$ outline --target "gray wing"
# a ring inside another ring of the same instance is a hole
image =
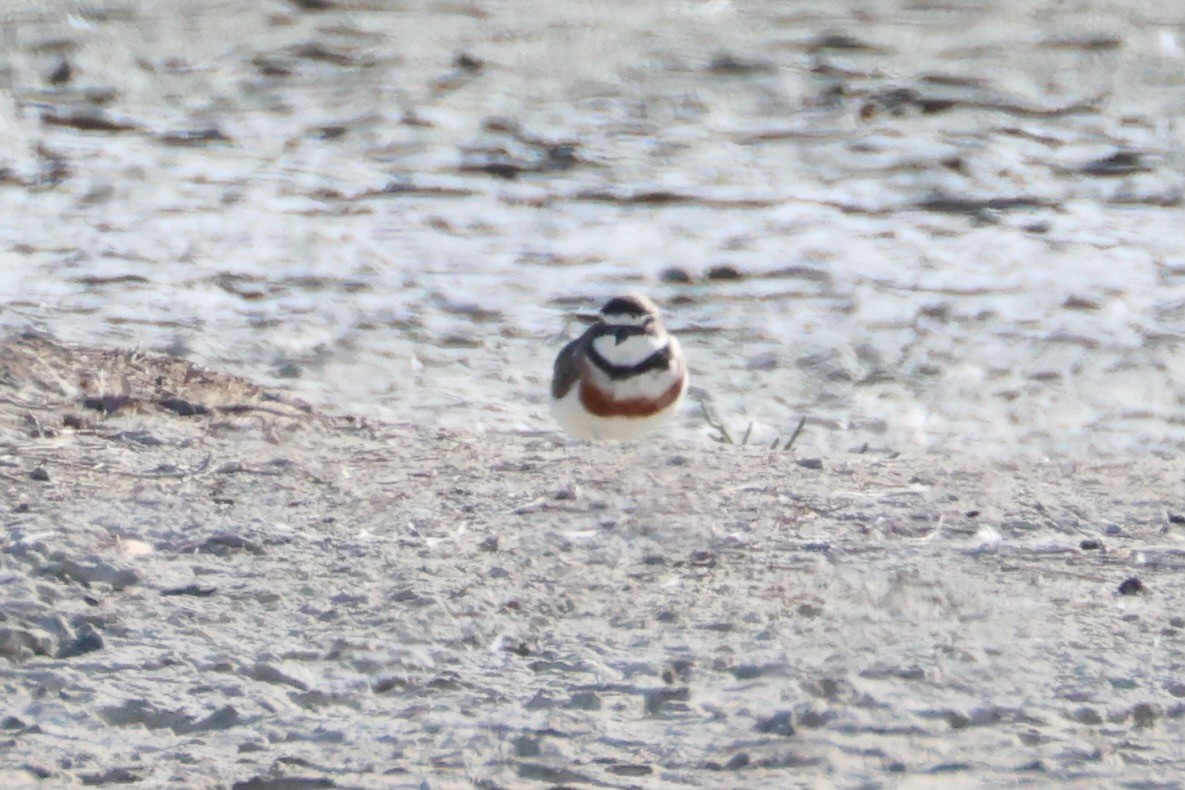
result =
[[[551,388],[552,397],[557,399],[564,398],[579,378],[579,368],[578,357],[586,343],[590,342],[591,328],[576,339],[570,342],[560,351],[555,360]]]

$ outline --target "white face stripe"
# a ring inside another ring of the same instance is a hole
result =
[[[635,315],[620,313],[602,314],[601,319],[603,323],[612,326],[623,326],[640,327],[644,326],[649,322],[656,320],[654,316],[650,315]]]

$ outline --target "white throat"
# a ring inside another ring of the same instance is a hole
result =
[[[633,366],[639,364],[664,347],[667,343],[667,338],[663,336],[647,334],[637,334],[628,337],[619,344],[613,335],[603,335],[594,339],[592,345],[605,361],[614,366]]]

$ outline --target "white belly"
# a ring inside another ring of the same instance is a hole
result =
[[[682,400],[683,394],[666,408],[655,414],[643,417],[601,417],[588,413],[580,402],[580,386],[577,382],[563,398],[552,402],[552,413],[557,423],[572,435],[583,439],[629,441],[639,439],[659,428],[673,416]]]

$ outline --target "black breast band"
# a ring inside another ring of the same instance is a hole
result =
[[[620,380],[654,371],[668,370],[670,366],[671,356],[669,343],[635,365],[629,366],[612,364],[601,355],[591,340],[587,347],[588,356],[592,363],[612,380]],[[605,332],[606,336],[613,332]]]

